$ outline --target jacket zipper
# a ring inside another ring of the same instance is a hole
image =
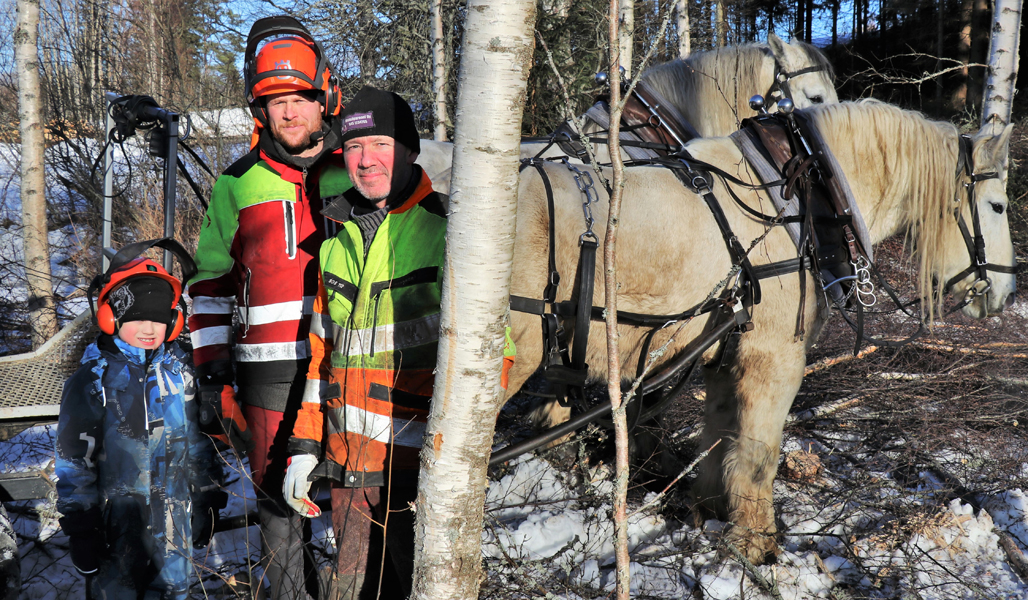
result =
[[[374,306],[371,332],[369,357],[373,358],[375,354],[375,337],[377,325],[377,319],[380,302],[382,294],[381,290],[375,297],[375,302]]]
[[[287,257],[291,260],[296,259],[296,230],[295,207],[294,203],[287,201],[283,201],[283,206],[284,216],[286,251]],[[297,194],[299,196],[301,192],[298,189]],[[297,202],[301,199],[298,196]]]
[[[243,312],[241,320],[242,322],[242,339],[247,337],[249,326],[249,310],[250,304],[249,300],[250,288],[252,276],[252,270],[247,266],[243,288]]]

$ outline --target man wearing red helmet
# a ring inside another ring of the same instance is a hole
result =
[[[284,502],[281,492],[286,460],[286,444],[301,401],[310,355],[308,340],[313,299],[317,291],[317,255],[319,246],[336,227],[320,215],[322,206],[351,187],[341,156],[338,127],[332,127],[341,108],[338,88],[321,47],[298,21],[287,16],[257,20],[249,35],[244,66],[248,105],[256,123],[250,151],[218,177],[200,234],[197,252],[198,273],[188,285],[194,308],[189,320],[198,380],[206,406],[220,418],[211,419],[214,426],[235,423],[224,414],[234,408],[237,397],[256,446],[248,455],[261,522],[263,564],[273,600],[302,597],[313,572],[304,570],[304,541],[310,530]],[[233,331],[233,312],[238,312],[238,323]]]

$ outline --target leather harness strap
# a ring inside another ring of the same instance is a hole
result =
[[[962,211],[957,213],[957,223],[969,255],[971,264],[966,268],[948,280],[944,289],[948,292],[951,288],[968,275],[974,273],[976,277],[962,302],[952,309],[951,312],[967,306],[975,297],[987,293],[991,287],[991,281],[988,275],[989,271],[1011,274],[1017,273],[1017,266],[998,265],[987,261],[985,251],[985,241],[981,229],[980,217],[975,196],[976,184],[981,181],[999,178],[999,173],[993,172],[975,173],[973,165],[973,143],[971,137],[963,133],[959,139],[959,147],[957,176],[965,176],[968,180],[964,185],[967,190],[968,202],[972,217],[973,235],[963,217]]]
[[[639,80],[633,92],[626,98],[621,121],[630,128],[645,142],[664,145],[664,148],[653,148],[659,155],[668,155],[692,139],[700,137],[698,132],[681,114],[644,80]]]

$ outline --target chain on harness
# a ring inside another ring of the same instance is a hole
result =
[[[572,172],[577,186],[582,195],[582,206],[585,225],[585,230],[580,236],[579,241],[580,245],[588,241],[598,244],[598,239],[592,228],[595,222],[592,213],[591,206],[600,201],[596,190],[592,176],[588,171],[584,171],[572,164],[566,156],[561,158],[561,162],[568,170]]]

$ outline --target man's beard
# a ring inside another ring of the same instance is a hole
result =
[[[390,185],[390,191],[384,195],[380,195],[377,197],[372,197],[368,192],[365,185],[358,181],[354,181],[353,186],[362,196],[373,204],[388,198],[392,188]]]
[[[285,150],[291,154],[299,154],[307,150],[311,145],[311,132],[307,132],[297,145],[290,144],[279,138],[278,140],[280,144]]]

